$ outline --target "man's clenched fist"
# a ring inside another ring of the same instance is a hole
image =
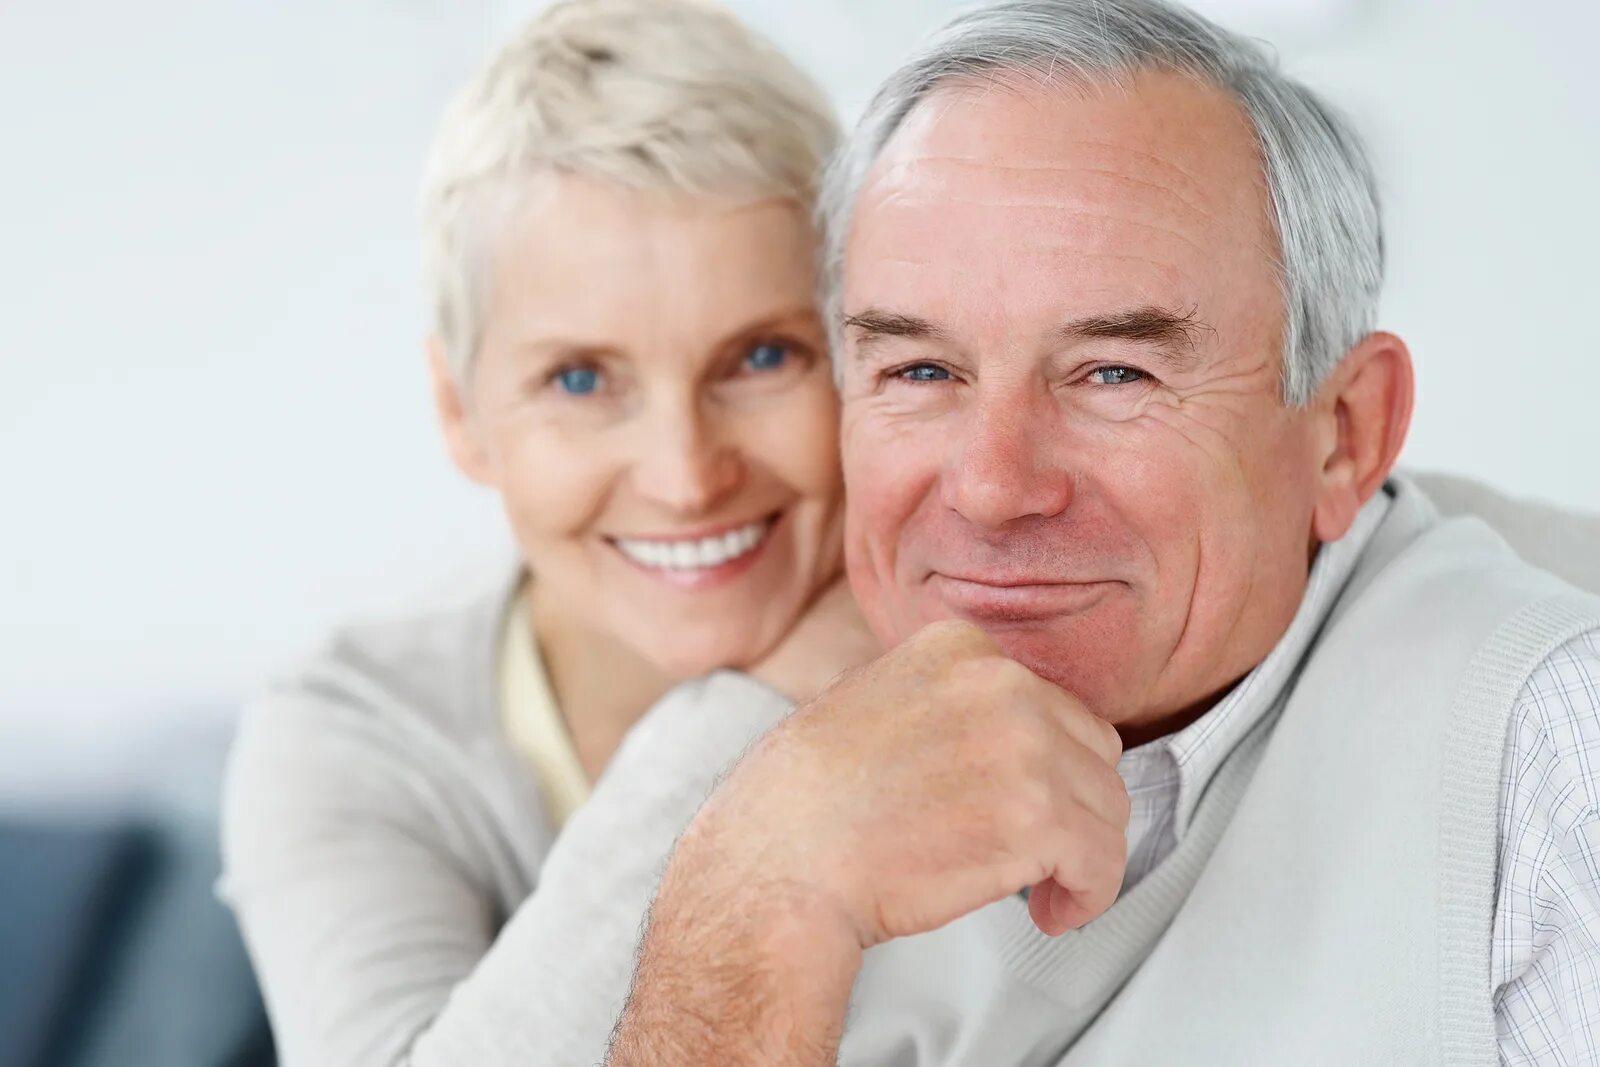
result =
[[[931,625],[891,652],[857,669],[797,711],[754,748],[709,800],[680,843],[663,884],[661,906],[677,895],[730,903],[778,899],[800,903],[808,914],[830,914],[866,948],[889,939],[928,931],[1031,885],[1030,912],[1039,929],[1053,935],[1083,924],[1109,907],[1119,892],[1126,860],[1128,796],[1115,767],[1122,748],[1116,731],[1065,692],[1003,655],[979,628],[959,621]]]

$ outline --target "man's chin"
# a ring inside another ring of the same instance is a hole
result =
[[[1087,611],[1021,620],[996,618],[962,611],[937,598],[915,602],[915,610],[897,618],[894,612],[879,613],[875,602],[857,594],[870,627],[890,648],[927,624],[957,618],[980,627],[999,647],[1003,654],[1078,698],[1096,715],[1116,723],[1136,706],[1139,640],[1129,598],[1100,596]]]
[[[1135,648],[1131,639],[1125,636],[1112,636],[1102,627],[1079,625],[1064,626],[1059,622],[1045,629],[986,625],[982,627],[1005,655],[1082,701],[1086,707],[1100,717],[1116,723],[1125,713],[1132,689],[1128,683],[1135,677],[1135,664],[1131,658],[1108,656],[1108,650]]]

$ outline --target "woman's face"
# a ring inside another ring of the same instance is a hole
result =
[[[562,619],[613,637],[676,677],[751,663],[783,636],[810,599],[839,569],[842,490],[837,451],[837,402],[812,289],[813,233],[801,206],[781,200],[739,202],[630,190],[563,175],[542,182],[492,246],[482,337],[471,378],[459,392],[435,359],[436,387],[452,453],[466,474],[498,491],[543,603]]]

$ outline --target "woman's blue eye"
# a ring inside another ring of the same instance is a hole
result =
[[[744,364],[749,369],[757,371],[775,370],[783,366],[789,356],[789,349],[785,345],[777,343],[764,343],[751,349],[744,357]]]
[[[563,391],[571,395],[590,395],[598,388],[600,378],[597,369],[590,367],[569,367],[558,372],[554,379]]]
[[[1095,369],[1089,376],[1096,384],[1116,385],[1121,384],[1128,384],[1146,377],[1142,372],[1130,367],[1120,366],[1109,366]]]
[[[931,364],[917,364],[898,371],[897,376],[905,380],[917,382],[930,382],[947,380],[951,377],[947,369]]]

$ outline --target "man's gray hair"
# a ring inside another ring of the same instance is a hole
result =
[[[1284,301],[1283,392],[1288,404],[1305,404],[1352,346],[1374,329],[1383,271],[1383,248],[1375,177],[1362,145],[1347,122],[1309,89],[1285,76],[1261,45],[1225,30],[1187,9],[1158,0],[995,0],[952,20],[885,81],[825,177],[819,205],[824,230],[823,287],[838,351],[843,260],[854,202],[867,173],[893,134],[920,102],[944,85],[1018,74],[1045,84],[1089,88],[1151,69],[1189,75],[1233,95],[1251,122],[1258,142],[1279,245],[1277,268]]]

